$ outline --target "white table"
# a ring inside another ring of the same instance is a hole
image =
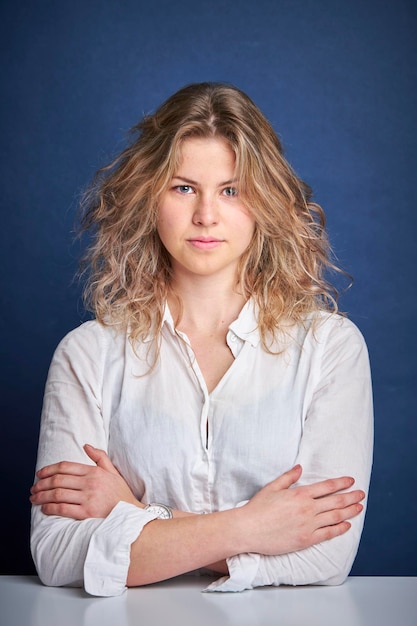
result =
[[[235,626],[417,626],[417,577],[350,577],[346,583],[339,587],[297,587],[261,588],[236,594],[212,593],[200,593],[211,579],[186,576],[146,587],[130,589],[120,597],[100,598],[89,596],[81,589],[69,588],[49,588],[42,586],[37,577],[23,576],[0,576],[0,626]]]

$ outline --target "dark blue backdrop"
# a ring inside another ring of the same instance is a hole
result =
[[[127,131],[139,118],[184,84],[205,80],[230,81],[249,93],[267,115],[284,142],[288,159],[315,190],[315,197],[326,209],[331,240],[343,265],[357,279],[354,288],[343,297],[342,306],[360,327],[368,342],[373,368],[376,426],[374,470],[366,526],[353,573],[367,575],[417,575],[416,421],[416,164],[416,61],[417,55],[416,6],[413,1],[329,0],[242,0],[230,3],[220,0],[147,1],[135,0],[2,0],[0,11],[0,40],[3,47],[1,121],[2,286],[1,291],[1,497],[1,573],[33,573],[28,547],[29,514],[28,491],[33,475],[43,388],[51,355],[59,339],[84,318],[77,285],[72,283],[78,251],[71,234],[79,194],[95,170],[123,146]]]

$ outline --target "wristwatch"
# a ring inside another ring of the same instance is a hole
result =
[[[145,510],[148,510],[151,514],[156,514],[158,519],[169,519],[173,518],[172,510],[169,506],[158,503],[151,503],[145,506]]]

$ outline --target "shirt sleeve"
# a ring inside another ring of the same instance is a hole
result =
[[[308,484],[329,478],[347,475],[355,478],[355,488],[368,492],[372,461],[373,437],[373,408],[369,361],[366,345],[358,329],[347,319],[337,318],[331,323],[326,323],[317,330],[317,353],[320,359],[313,365],[317,370],[317,378],[312,399],[307,411],[297,459],[303,468],[303,473],[299,484]],[[227,559],[230,577],[223,577],[209,586],[206,591],[239,591],[265,585],[302,585],[311,584],[340,585],[348,576],[358,549],[366,509],[361,514],[350,520],[352,525],[347,533],[304,550],[277,556],[267,556],[256,554],[242,554]]]
[[[85,586],[86,591],[95,595],[118,595],[124,591],[130,559],[130,545],[139,535],[144,525],[156,517],[148,512],[121,501],[105,519],[89,519],[80,521],[62,517],[44,515],[39,506],[32,506],[31,541],[31,551],[39,577],[44,584],[54,586]],[[105,355],[108,350],[108,329],[104,329],[95,322],[87,322],[64,338],[56,350],[49,371],[45,390],[38,451],[37,468],[64,460],[92,464],[82,448],[86,442],[104,450],[108,448],[108,418],[102,414],[102,392]]]

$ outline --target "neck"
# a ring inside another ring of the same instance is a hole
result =
[[[239,293],[237,285],[226,285],[221,283],[212,276],[203,278],[199,277],[194,281],[183,284],[179,281],[175,280],[168,298],[168,303],[175,322],[178,329],[185,331],[191,328],[199,330],[203,333],[210,332],[216,329],[227,328],[238,316],[246,301],[243,295]]]

